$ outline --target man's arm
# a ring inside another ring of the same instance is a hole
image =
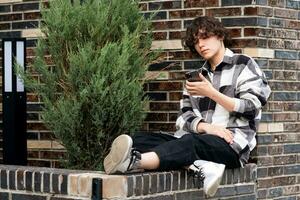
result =
[[[240,74],[237,80],[237,84],[235,92],[235,96],[234,100],[235,102],[235,106],[233,111],[236,115],[244,118],[248,120],[253,120],[257,116],[261,109],[267,102],[267,100],[271,92],[271,90],[263,73],[260,69],[256,62],[252,59],[250,59],[247,64],[243,70]]]
[[[186,87],[188,91],[187,95],[196,95],[207,96],[221,105],[225,107],[225,105],[229,109],[233,110],[234,105],[235,101],[231,98],[223,94],[218,91],[212,86],[210,82],[201,75],[200,74],[200,78],[203,80],[200,82],[188,82],[187,80]],[[207,123],[202,119],[196,123],[193,124],[193,132],[198,133],[206,133],[218,136],[222,138],[226,141],[231,144],[233,143],[233,136],[231,132],[225,127],[214,125]]]
[[[234,111],[235,103],[235,102],[234,98],[229,97],[223,94],[214,88],[210,82],[201,74],[199,74],[199,76],[202,81],[196,82],[191,82],[187,81],[186,83],[186,87],[188,91],[191,95],[199,95],[208,97],[213,100],[217,103],[224,107],[227,111],[231,112]]]
[[[197,127],[200,121],[204,121],[201,114],[199,110],[197,110],[193,109],[192,104],[189,93],[184,89],[183,93],[183,97],[180,102],[180,109],[176,122],[176,128],[179,130],[184,130],[184,131],[197,133],[198,132]]]
[[[197,127],[198,132],[206,133],[218,136],[222,138],[227,142],[230,144],[234,143],[233,142],[233,135],[230,130],[226,129],[226,127],[224,127],[207,123],[203,122],[200,122]]]

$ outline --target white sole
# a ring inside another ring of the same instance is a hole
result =
[[[112,174],[116,172],[120,164],[122,164],[127,158],[131,150],[132,144],[133,143],[131,137],[127,135],[124,134],[119,136],[112,142],[111,149],[108,155],[105,157],[104,162],[104,169],[107,174]]]
[[[210,197],[213,197],[217,191],[218,188],[222,179],[225,169],[225,165],[221,168],[223,168],[222,172],[223,170],[222,174],[219,175],[215,180],[210,182],[211,183],[207,186],[208,190],[206,191],[206,195]]]

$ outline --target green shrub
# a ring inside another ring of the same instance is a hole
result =
[[[130,134],[139,128],[145,116],[143,111],[146,101],[142,99],[143,95],[143,79],[145,75],[146,67],[156,56],[150,52],[151,43],[150,24],[139,11],[138,2],[133,0],[87,0],[83,1],[51,0],[49,8],[42,10],[43,24],[41,28],[46,37],[39,38],[36,50],[36,58],[32,69],[41,75],[40,81],[37,81],[28,73],[23,76],[27,89],[36,92],[41,98],[44,105],[42,113],[42,117],[47,127],[51,130],[67,150],[66,164],[69,168],[102,170],[102,160],[107,153],[113,139],[117,136],[124,133]],[[51,54],[52,66],[47,65],[45,59],[46,54]]]

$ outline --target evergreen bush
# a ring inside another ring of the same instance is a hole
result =
[[[37,44],[35,61],[32,67],[34,71],[41,75],[39,82],[28,73],[22,75],[27,89],[33,91],[39,95],[44,105],[41,115],[47,127],[51,130],[66,149],[66,168],[102,170],[102,159],[108,152],[112,140],[117,136],[124,133],[130,134],[139,128],[145,116],[143,111],[146,101],[142,99],[143,95],[143,79],[147,66],[155,57],[154,53],[150,52],[151,43],[150,26],[150,21],[144,18],[140,12],[137,0],[51,0],[48,9],[42,9],[42,18],[43,24],[41,28],[45,36],[39,39]],[[45,56],[50,53],[53,66],[47,65]]]

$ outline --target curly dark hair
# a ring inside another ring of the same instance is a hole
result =
[[[205,16],[201,16],[196,18],[192,21],[192,22],[187,28],[186,35],[183,42],[184,42],[184,46],[188,47],[193,53],[197,53],[197,52],[194,46],[198,41],[199,38],[207,38],[212,36],[216,36],[220,38],[224,38],[224,45],[227,47],[231,45],[231,39],[228,31],[223,25],[220,21],[213,17]]]

